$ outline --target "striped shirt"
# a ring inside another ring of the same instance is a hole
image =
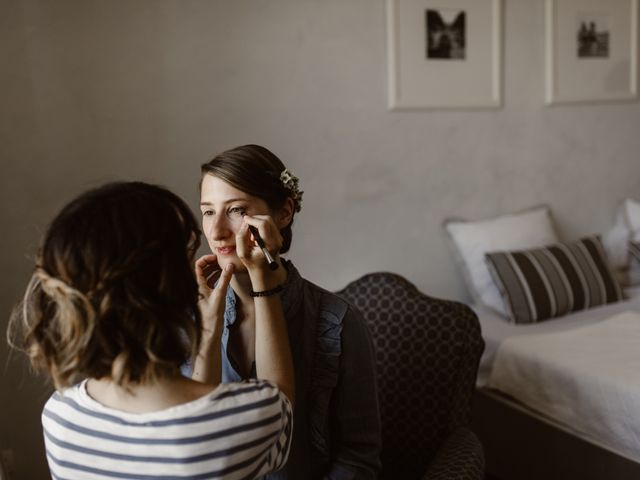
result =
[[[273,385],[267,382],[254,380],[241,383],[222,384],[208,394],[193,401],[156,412],[137,414],[108,408],[92,399],[86,392],[86,381],[68,389],[62,394],[55,392],[44,406],[42,418],[47,458],[53,480],[87,480],[140,479],[150,480],[207,479],[253,479],[282,467],[287,459],[291,440],[292,412],[288,399]]]

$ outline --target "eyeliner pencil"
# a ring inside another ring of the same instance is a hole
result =
[[[278,268],[278,264],[271,255],[267,249],[264,241],[255,227],[249,224],[249,229],[254,237],[258,245],[261,249],[266,259],[271,270],[275,270]]]

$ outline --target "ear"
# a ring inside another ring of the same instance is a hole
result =
[[[276,215],[274,219],[279,229],[284,228],[289,225],[292,219],[294,211],[294,204],[293,199],[287,198],[284,204],[279,210]]]

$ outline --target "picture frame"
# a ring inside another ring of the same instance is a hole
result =
[[[387,0],[388,93],[388,107],[392,110],[487,108],[502,107],[502,0]]]
[[[610,101],[630,101],[638,99],[638,0],[546,0],[546,101],[547,105],[572,103]]]

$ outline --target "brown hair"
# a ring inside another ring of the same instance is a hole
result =
[[[38,255],[36,268],[21,304],[14,311],[8,330],[9,341],[15,347],[26,350],[34,368],[48,373],[59,390],[83,378],[109,378],[121,385],[144,383],[179,371],[180,366],[196,351],[200,340],[201,318],[197,307],[198,289],[192,267],[193,256],[199,245],[200,231],[196,220],[186,204],[177,196],[164,188],[139,182],[120,182],[108,184],[80,195],[64,207],[51,223],[45,235]]]
[[[289,224],[280,230],[283,240],[283,244],[280,253],[285,253],[289,250],[292,239],[292,228],[295,212],[300,210],[300,202],[299,197],[293,196],[291,191],[285,187],[280,177],[285,168],[281,160],[267,148],[252,144],[237,147],[223,152],[201,166],[201,184],[205,174],[209,174],[217,177],[244,192],[264,200],[272,211],[282,208],[288,198],[292,198],[294,202],[294,213]]]

